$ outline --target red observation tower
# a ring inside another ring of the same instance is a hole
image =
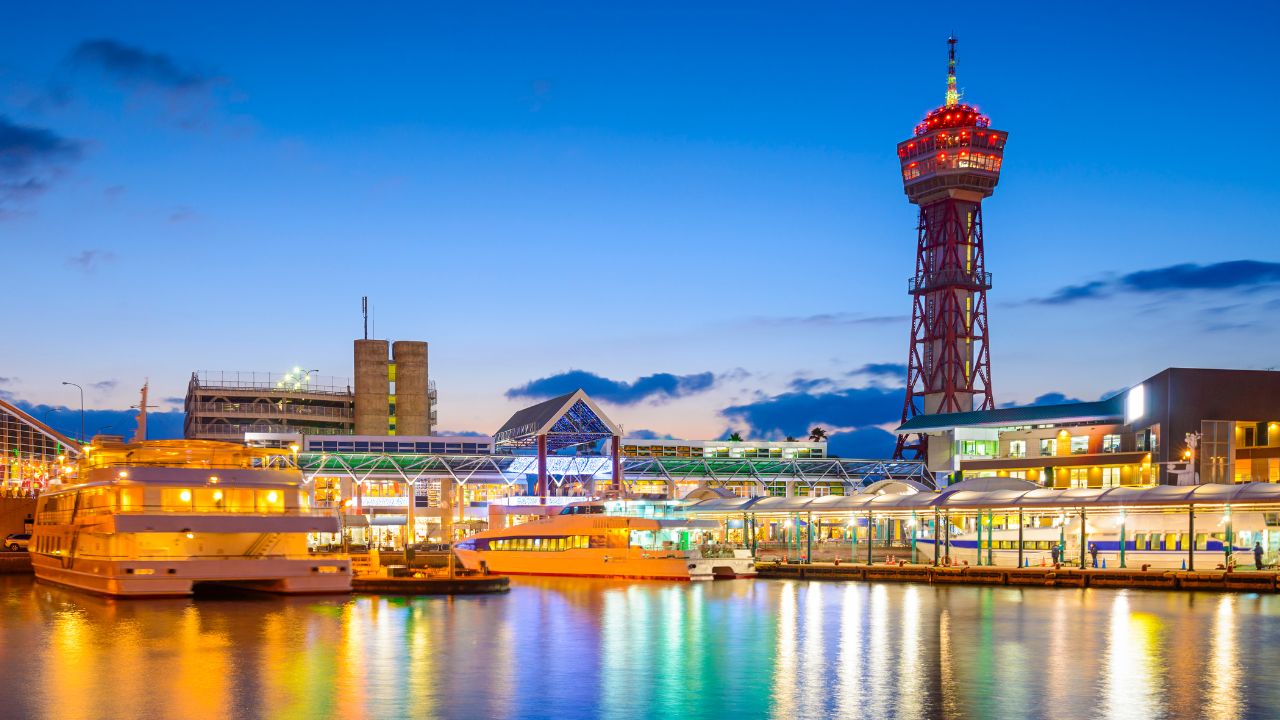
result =
[[[929,112],[915,130],[913,137],[898,144],[904,188],[911,203],[919,206],[918,243],[915,276],[909,279],[908,292],[914,298],[903,423],[916,415],[993,409],[986,295],[991,286],[991,274],[985,271],[981,201],[992,194],[998,182],[1007,132],[991,129],[989,119],[975,107],[961,103],[956,83],[955,37],[949,39],[949,59],[945,105]],[[927,459],[926,436],[907,434],[898,436],[895,458]]]

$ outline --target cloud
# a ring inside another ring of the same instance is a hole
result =
[[[828,440],[828,455],[846,458],[887,458],[891,456],[896,445],[896,435],[878,427],[861,427],[849,431],[832,433]]]
[[[168,217],[168,222],[173,223],[180,223],[196,219],[198,216],[190,207],[182,206],[174,209]]]
[[[130,409],[87,409],[84,414],[85,435],[87,440],[98,434],[107,434],[131,437],[137,426],[137,411]],[[72,439],[80,436],[81,418],[79,407],[55,406],[18,401],[16,405],[42,422]],[[182,439],[185,414],[181,411],[148,413],[148,439]]]
[[[78,255],[68,258],[66,262],[68,266],[78,269],[87,274],[93,272],[105,263],[109,263],[115,261],[115,256],[113,252],[94,249],[82,250]]]
[[[94,69],[121,86],[130,89],[154,88],[169,91],[191,91],[206,89],[215,80],[211,76],[181,66],[168,55],[149,51],[108,39],[95,39],[82,42],[71,51],[68,60],[73,67]]]
[[[1203,265],[1186,263],[1128,273],[1117,278],[1103,278],[1076,285],[1063,286],[1047,297],[1030,301],[1036,304],[1068,304],[1083,300],[1105,298],[1121,293],[1155,293],[1185,291],[1210,291],[1259,288],[1280,283],[1280,263],[1254,260],[1235,260]]]
[[[899,363],[869,363],[847,373],[850,376],[861,375],[887,377],[899,380],[904,380],[907,373],[907,365]]]
[[[794,391],[763,398],[754,402],[727,407],[720,413],[734,422],[746,424],[753,435],[768,436],[780,435],[805,436],[813,425],[842,428],[858,428],[895,422],[900,419],[905,389],[871,386],[812,393]]]
[[[443,430],[434,430],[432,435],[443,437],[455,436],[458,437],[490,437],[489,433],[467,430],[463,431]]]
[[[118,385],[118,381],[113,379],[109,379],[93,383],[89,387],[92,389],[103,392],[107,392],[115,389]]]
[[[1085,402],[1077,398],[1069,397],[1060,392],[1050,392],[1038,396],[1032,401],[1024,405],[1014,402],[1001,403],[1001,407],[1010,407],[1033,406],[1052,405]]]
[[[522,398],[545,399],[572,392],[580,388],[594,398],[622,405],[632,405],[648,399],[659,401],[696,394],[711,389],[715,383],[714,373],[708,372],[680,376],[668,373],[659,373],[641,377],[632,382],[609,379],[587,371],[572,370],[531,381],[522,386],[510,389],[505,393],[508,398]]]
[[[854,313],[823,313],[805,316],[760,318],[756,321],[761,324],[779,325],[845,326],[897,324],[907,322],[911,317],[904,315],[893,315],[865,316]]]
[[[15,123],[8,116],[0,115],[0,215],[4,214],[6,205],[27,200],[43,192],[66,164],[80,159],[84,147],[81,142],[63,137],[48,129]]]
[[[4,386],[11,386],[17,382],[17,377],[0,377],[0,399],[11,402],[15,399],[13,392],[4,389]]]
[[[663,433],[659,433],[655,431],[647,429],[640,429],[632,431],[626,431],[625,435],[629,438],[648,440],[671,440],[678,439],[669,434]]]

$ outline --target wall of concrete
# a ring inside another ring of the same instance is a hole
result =
[[[26,532],[26,520],[34,515],[36,500],[32,498],[0,498],[0,538],[13,533],[21,533]]]
[[[387,435],[388,429],[389,383],[388,379],[389,343],[384,340],[355,340],[354,347],[355,435]]]
[[[431,431],[429,418],[428,383],[428,343],[417,341],[397,341],[392,344],[392,355],[396,368],[396,403],[397,435],[428,435]]]

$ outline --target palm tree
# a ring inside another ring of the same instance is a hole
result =
[[[738,431],[734,431],[727,437],[727,441],[732,442],[742,442],[743,439]]]
[[[809,440],[813,442],[819,442],[827,439],[828,435],[827,431],[820,426],[815,426],[810,431],[809,436]]]

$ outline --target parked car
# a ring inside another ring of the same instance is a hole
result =
[[[30,534],[24,533],[17,533],[6,536],[4,540],[4,549],[10,551],[28,550]]]

